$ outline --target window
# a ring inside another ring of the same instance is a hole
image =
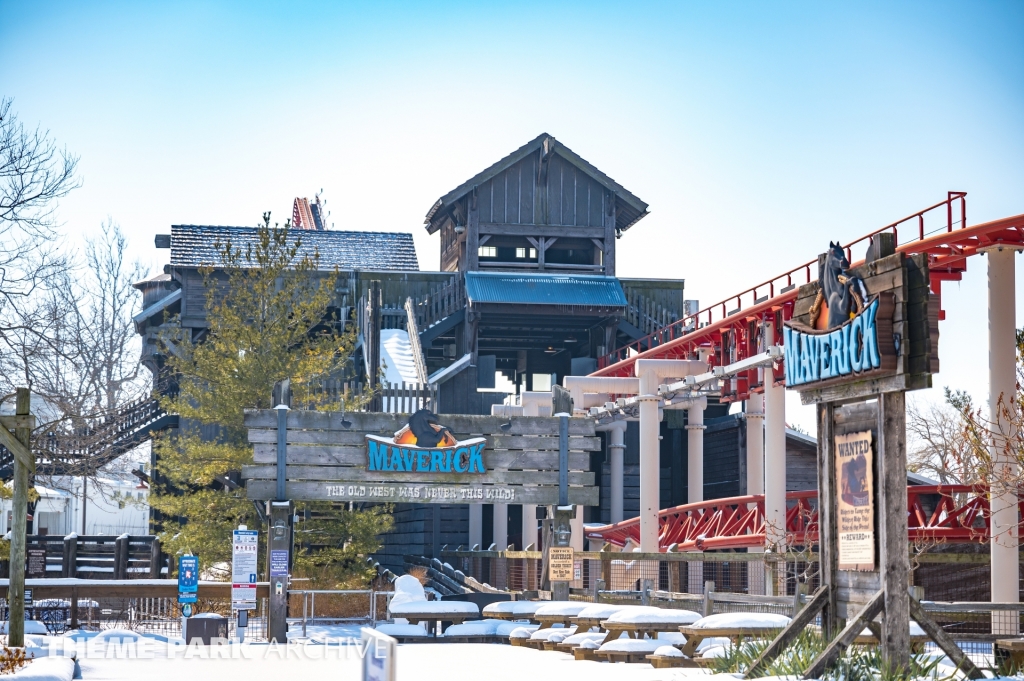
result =
[[[525,259],[526,257],[526,248],[516,248],[516,258],[521,259]]]
[[[485,257],[492,258],[497,257],[497,251],[496,247],[492,246],[480,246],[478,249],[478,257]]]
[[[530,249],[525,248],[516,248],[516,259],[536,259],[536,248],[528,248]]]

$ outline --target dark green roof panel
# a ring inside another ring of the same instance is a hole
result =
[[[466,294],[471,303],[501,303],[508,304],[613,307],[625,307],[627,303],[622,287],[615,277],[573,274],[466,272]]]

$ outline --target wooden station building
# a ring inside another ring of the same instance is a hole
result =
[[[684,300],[684,280],[621,278],[616,274],[616,248],[621,237],[649,213],[645,202],[550,135],[544,133],[437,199],[426,214],[425,228],[440,239],[438,271],[420,271],[411,233],[313,229],[296,231],[307,250],[317,249],[324,277],[339,271],[334,304],[342,317],[358,327],[361,341],[350,375],[338,379],[361,382],[380,365],[380,335],[392,331],[415,335],[420,351],[411,358],[422,384],[402,386],[407,390],[436,396],[435,411],[440,414],[487,414],[512,391],[544,390],[567,375],[586,375],[596,370],[597,358],[659,330],[697,307],[695,301]],[[205,289],[200,267],[222,265],[213,243],[229,238],[239,247],[255,237],[255,228],[173,225],[168,235],[157,235],[156,247],[171,249],[164,273],[137,285],[144,297],[144,309],[134,320],[144,340],[143,363],[159,376],[162,364],[155,341],[166,314],[177,314],[196,340],[205,335]],[[468,507],[398,504],[395,530],[384,539],[381,564],[400,568],[402,554],[436,555],[442,545],[468,545]],[[743,414],[728,415],[728,405],[711,404],[705,412],[706,433],[704,495],[708,499],[745,493]],[[686,454],[685,419],[680,412],[662,423],[662,507],[686,502]],[[629,423],[625,438],[624,510],[628,518],[639,510],[639,453],[637,424]],[[793,431],[789,434],[791,479],[799,490],[813,487],[814,479],[797,471],[814,467],[814,441]],[[607,456],[601,452],[593,454],[592,468],[601,482],[601,506],[586,509],[585,522],[609,521]],[[519,544],[521,518],[520,507],[509,507],[509,542]],[[483,546],[491,542],[489,507],[484,507]]]

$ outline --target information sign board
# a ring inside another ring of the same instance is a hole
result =
[[[288,575],[288,550],[270,550],[270,577]]]
[[[199,573],[199,559],[195,556],[179,556],[178,579],[178,603],[193,603],[197,602],[198,583]]]
[[[258,530],[237,529],[233,531],[232,554],[232,608],[236,610],[252,610],[256,608],[256,590],[258,546]]]
[[[26,550],[26,578],[46,578],[46,548],[30,548]]]
[[[549,547],[549,581],[572,581],[574,576],[574,568],[573,549],[570,547]]]

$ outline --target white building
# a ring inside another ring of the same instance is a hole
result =
[[[86,496],[84,507],[85,522],[83,526],[82,478],[58,477],[49,481],[51,487],[35,486],[40,496],[34,515],[29,521],[27,534],[66,535],[74,531],[81,535],[145,535],[149,534],[148,488],[138,480],[122,480],[110,478],[88,479],[85,484]],[[8,532],[12,523],[12,500],[3,498],[0,502],[0,537]]]

